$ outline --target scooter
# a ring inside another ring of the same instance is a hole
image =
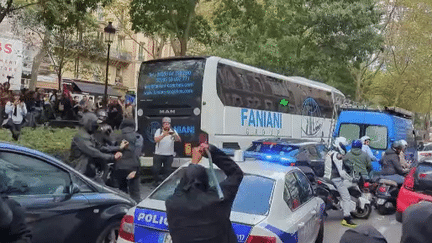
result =
[[[336,187],[332,181],[326,178],[320,177],[316,179],[316,192],[318,196],[325,202],[326,207],[326,211],[331,209],[336,210],[342,210],[340,203],[341,199],[340,195]],[[355,204],[356,210],[351,213],[353,217],[361,219],[366,219],[370,216],[372,209],[372,205],[371,203],[372,197],[371,193],[367,194],[363,193],[361,188],[357,185],[354,185],[348,188],[349,194],[351,195],[351,199]]]
[[[379,214],[383,215],[388,214],[395,212],[396,204],[396,202],[401,185],[398,185],[395,181],[386,179],[379,179],[378,183],[379,183],[378,187],[375,194],[376,198],[376,203],[375,207],[377,208]]]

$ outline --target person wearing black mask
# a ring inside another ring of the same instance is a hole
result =
[[[122,152],[116,152],[114,155],[109,153],[104,153],[99,150],[96,146],[96,142],[92,135],[98,128],[98,117],[93,113],[85,113],[80,121],[82,126],[83,126],[78,132],[73,139],[71,145],[71,150],[70,161],[75,164],[78,171],[91,178],[96,176],[94,159],[101,159],[107,161],[112,161],[119,160],[122,156]]]
[[[170,235],[173,243],[233,243],[237,242],[237,238],[233,230],[230,220],[230,216],[232,205],[243,177],[243,173],[239,166],[227,155],[213,145],[201,144],[200,146],[193,149],[192,158],[192,163],[184,170],[184,174],[173,195],[168,198],[165,202]],[[219,184],[221,188],[224,196],[223,200],[219,199],[216,189],[210,188],[208,175],[205,168],[198,164],[206,148],[209,148],[213,162],[226,174],[227,178]]]
[[[23,208],[16,201],[9,198],[5,196],[0,196],[0,242],[5,243],[30,243],[32,237],[31,232],[25,221],[25,214]]]

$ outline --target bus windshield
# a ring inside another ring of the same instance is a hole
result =
[[[151,105],[160,104],[171,104],[175,105],[181,103],[189,104],[190,100],[201,96],[202,88],[202,83],[205,59],[186,59],[184,60],[169,60],[144,63],[141,67],[138,85],[138,98],[142,101],[151,101]]]

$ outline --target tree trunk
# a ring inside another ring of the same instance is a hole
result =
[[[29,85],[29,90],[35,91],[37,83],[38,72],[39,68],[43,61],[43,59],[46,55],[48,42],[49,42],[49,34],[47,31],[45,34],[44,32],[44,37],[42,43],[42,45],[39,51],[33,60],[31,75],[31,79]]]
[[[361,70],[357,69],[353,69],[357,71],[358,71],[356,75],[355,74],[356,87],[355,96],[355,100],[356,102],[360,102],[362,97],[360,96],[362,95],[361,88],[362,79],[361,78]]]
[[[180,51],[179,56],[184,56],[186,55],[187,47],[187,39],[181,38],[179,38],[180,46]]]

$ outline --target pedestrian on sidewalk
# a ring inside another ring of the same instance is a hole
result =
[[[2,125],[10,130],[12,134],[13,139],[17,141],[20,135],[22,125],[24,121],[24,119],[27,113],[27,109],[25,104],[21,98],[19,92],[15,90],[13,98],[14,99],[8,102],[5,107],[5,112],[8,116],[8,119],[4,120]]]
[[[184,169],[184,173],[172,196],[167,199],[165,203],[169,230],[173,243],[237,243],[237,238],[234,232],[230,218],[231,208],[243,178],[243,173],[239,166],[226,154],[214,146],[205,144],[201,144],[200,146],[193,149],[192,159],[192,163]],[[199,164],[203,155],[206,156],[205,149],[209,149],[213,161],[227,176],[225,180],[219,183],[224,196],[224,200],[220,200],[216,189],[210,188],[208,175],[205,168]]]

